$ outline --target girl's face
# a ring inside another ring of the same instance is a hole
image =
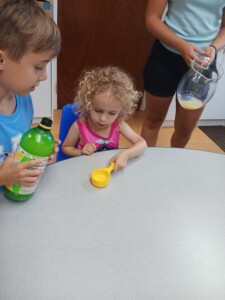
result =
[[[0,90],[7,92],[12,92],[21,96],[24,96],[35,90],[35,86],[36,88],[42,80],[43,81],[47,79],[46,67],[48,62],[50,61],[51,55],[51,51],[43,51],[45,52],[35,53],[29,52],[25,54],[19,62],[15,62],[10,59],[6,52],[1,52],[0,73],[1,80],[0,83]]]
[[[96,94],[93,99],[90,112],[90,117],[92,124],[93,125],[98,129],[105,129],[112,125],[112,124],[118,117],[121,112],[122,108],[122,105],[116,100],[112,98],[110,91],[109,91],[98,94]]]

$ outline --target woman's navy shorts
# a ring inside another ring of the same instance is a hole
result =
[[[157,39],[153,46],[152,51],[145,65],[144,72],[144,87],[146,91],[153,95],[161,97],[169,97],[174,95],[180,80],[183,75],[189,68],[185,62],[181,55],[175,53],[170,51],[163,46]]]

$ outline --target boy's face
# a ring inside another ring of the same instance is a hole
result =
[[[10,93],[11,92],[19,95],[24,96],[33,91],[34,91],[41,81],[43,81],[47,79],[46,67],[48,62],[51,60],[52,51],[46,51],[38,53],[34,53],[30,52],[26,53],[19,62],[15,62],[10,59],[6,52],[0,51],[0,89]]]

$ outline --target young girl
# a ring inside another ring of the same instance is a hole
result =
[[[143,153],[146,149],[147,145],[144,139],[134,131],[131,128],[124,120],[133,114],[137,106],[137,101],[142,94],[134,89],[133,81],[128,75],[118,68],[109,66],[102,68],[98,68],[85,72],[81,78],[79,83],[76,101],[80,114],[80,118],[72,125],[62,146],[62,149],[65,154],[71,156],[77,156],[82,154],[86,155],[90,155],[97,151],[102,151],[112,149],[117,149],[119,145],[119,134],[122,134],[127,140],[133,144],[130,148],[123,150],[114,156],[110,161],[115,163],[114,171],[126,167],[128,160]]]

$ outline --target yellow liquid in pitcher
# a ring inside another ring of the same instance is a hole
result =
[[[193,98],[189,100],[179,100],[180,105],[184,108],[189,110],[193,110],[201,108],[203,106],[203,102],[197,99]]]

